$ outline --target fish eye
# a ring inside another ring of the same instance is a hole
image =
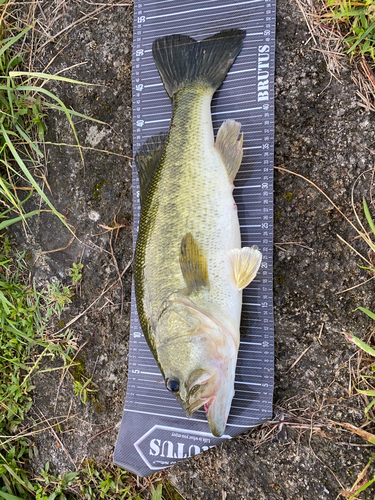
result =
[[[178,392],[179,390],[179,382],[177,379],[173,378],[169,378],[166,383],[166,386],[169,391],[174,392]]]

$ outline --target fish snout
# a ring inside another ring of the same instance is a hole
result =
[[[205,404],[205,409],[209,426],[212,433],[215,437],[220,437],[224,434],[234,393],[233,384],[225,383],[214,396],[211,397]]]

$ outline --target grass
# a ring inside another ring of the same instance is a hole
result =
[[[69,109],[65,106],[61,99],[45,88],[46,81],[51,80],[83,85],[94,85],[89,83],[74,80],[56,75],[50,75],[46,73],[15,70],[23,64],[28,54],[19,50],[19,43],[25,40],[30,30],[30,26],[20,31],[4,22],[5,11],[12,2],[2,0],[0,4],[0,12],[3,19],[3,26],[0,31],[0,203],[6,208],[0,215],[0,231],[12,224],[22,221],[39,213],[39,209],[25,214],[22,207],[28,198],[21,197],[19,192],[36,191],[51,212],[57,216],[66,227],[71,231],[64,218],[51,203],[31,172],[38,167],[43,172],[44,155],[38,146],[39,141],[43,141],[46,129],[43,119],[48,109],[54,109],[63,113],[68,121],[75,137],[83,166],[84,158],[73,120],[73,116],[89,119],[100,124],[104,123]]]
[[[358,376],[357,385],[365,384],[366,388],[362,389],[356,388],[358,393],[370,399],[365,409],[365,413],[369,422],[375,422],[375,419],[372,414],[372,410],[375,404],[375,388],[374,383],[375,377],[373,374],[375,371],[375,349],[367,343],[352,334],[345,334],[348,341],[356,345],[362,351],[362,367],[359,372]],[[375,445],[375,435],[360,428],[357,428],[350,424],[345,424],[341,423],[340,425],[357,434],[370,443]],[[375,474],[371,479],[363,481],[359,488],[353,486],[354,493],[348,499],[353,500],[360,493],[364,491],[375,482]],[[373,455],[366,466],[362,475],[356,482],[356,486],[362,481],[375,456]],[[367,315],[375,322],[375,314],[371,311],[363,307],[356,308]]]
[[[4,237],[4,244],[0,256],[0,442],[1,446],[0,457],[0,498],[4,492],[9,495],[22,495],[22,498],[27,498],[27,493],[34,490],[21,464],[29,455],[29,441],[22,436],[22,425],[25,417],[32,404],[31,392],[33,388],[32,380],[42,361],[48,358],[62,357],[68,364],[73,353],[72,331],[66,330],[61,338],[53,341],[49,336],[51,323],[59,318],[61,313],[70,301],[70,290],[60,284],[50,285],[39,292],[29,282],[29,276],[24,253],[16,253],[10,247],[8,239]]]
[[[374,0],[326,0],[326,5],[329,12],[323,16],[326,20],[337,27],[344,34],[344,42],[350,47],[344,51],[352,56],[359,56],[363,57],[368,56],[373,66],[375,66],[375,5]]]
[[[306,22],[312,39],[325,61],[327,69],[332,78],[340,79],[344,65],[345,58],[349,57],[351,62],[352,77],[357,89],[356,91],[359,98],[358,105],[370,111],[375,111],[375,0],[321,0],[315,3],[308,0],[296,0]]]

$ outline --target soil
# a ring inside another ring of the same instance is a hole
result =
[[[65,323],[82,314],[72,327],[80,348],[76,358],[78,369],[62,378],[60,370],[37,375],[34,394],[35,403],[31,415],[36,421],[57,416],[66,418],[58,432],[63,447],[51,431],[36,434],[32,466],[36,472],[48,461],[56,472],[74,469],[86,456],[99,462],[111,461],[126,394],[128,340],[130,312],[131,266],[124,273],[120,282],[116,281],[132,259],[132,194],[131,190],[132,120],[131,67],[133,13],[131,7],[114,7],[104,9],[46,46],[40,61],[41,69],[53,58],[50,73],[84,62],[68,71],[70,77],[97,84],[91,88],[53,82],[47,86],[69,106],[108,125],[75,119],[80,140],[85,149],[83,167],[77,147],[47,145],[48,197],[73,227],[79,239],[68,246],[71,236],[56,218],[45,212],[30,221],[26,231],[20,226],[12,229],[12,237],[29,252],[35,281],[39,285],[53,279],[70,285],[69,269],[74,261],[84,264],[83,278],[69,311],[61,317]],[[168,478],[186,500],[201,499],[297,500],[336,499],[341,489],[350,489],[374,451],[365,441],[332,422],[347,422],[359,427],[365,423],[364,402],[352,388],[351,371],[356,362],[356,348],[345,340],[344,331],[363,338],[371,326],[371,320],[355,308],[361,306],[374,309],[373,281],[343,293],[337,294],[370,278],[360,258],[338,238],[338,234],[366,257],[367,247],[352,228],[326,198],[305,179],[275,169],[275,262],[274,285],[275,323],[275,421],[168,469]],[[352,221],[351,189],[360,175],[353,194],[361,218],[362,195],[369,197],[375,145],[375,115],[360,108],[348,63],[337,81],[327,71],[322,54],[315,49],[302,15],[295,1],[279,0],[277,10],[276,67],[276,135],[275,166],[296,172],[320,186]],[[74,144],[74,137],[65,118],[59,113],[48,114],[48,142]],[[55,23],[52,35],[90,12],[87,2],[67,2],[63,16]],[[84,405],[73,392],[74,378],[81,380],[91,376],[98,389]],[[113,287],[85,312],[102,291],[113,283]],[[107,230],[115,221],[122,227],[117,231]],[[369,488],[360,498],[373,498]]]

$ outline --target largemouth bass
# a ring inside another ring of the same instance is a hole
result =
[[[210,106],[213,95],[222,82],[242,47],[245,31],[231,28],[199,42],[185,35],[174,35],[156,39],[153,44],[153,56],[165,88],[173,104],[172,120],[168,134],[159,134],[148,139],[138,151],[135,159],[139,174],[141,211],[135,258],[135,289],[138,314],[145,337],[163,375],[167,389],[173,393],[188,416],[204,405],[212,435],[221,436],[224,432],[234,392],[234,381],[240,337],[239,331],[242,302],[242,291],[255,277],[261,262],[261,254],[256,247],[241,247],[240,231],[236,205],[232,196],[234,179],[241,163],[243,138],[239,136],[241,125],[233,120],[224,121],[214,141]]]

